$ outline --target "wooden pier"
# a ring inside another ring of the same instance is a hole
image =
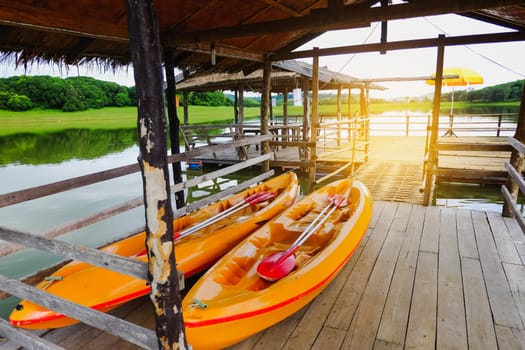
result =
[[[523,299],[525,292],[525,239],[514,219],[502,218],[500,213],[423,206],[404,203],[375,201],[372,221],[361,245],[336,279],[309,305],[289,318],[231,348],[232,350],[257,349],[517,349],[525,348],[525,303]],[[104,348],[135,349],[139,347],[113,336],[82,324],[50,331],[44,337],[66,348],[100,349]],[[149,328],[154,329],[153,312],[148,298],[141,298],[118,309],[113,313]],[[7,343],[1,349],[15,349]]]

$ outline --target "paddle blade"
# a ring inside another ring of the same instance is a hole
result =
[[[282,278],[288,274],[294,269],[296,261],[294,254],[286,251],[275,253],[267,257],[260,262],[257,267],[257,274],[262,278],[268,281],[272,282]]]

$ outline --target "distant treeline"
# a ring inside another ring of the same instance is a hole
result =
[[[64,79],[58,77],[44,76],[18,76],[7,78],[0,78],[0,109],[22,111],[34,108],[49,109],[57,109],[67,112],[80,111],[92,108],[137,106],[136,88],[123,86],[116,83],[103,81],[88,77],[72,77]],[[474,90],[468,89],[454,90],[454,101],[477,102],[491,102],[520,101],[524,80],[521,80]],[[188,94],[188,104],[198,106],[233,106],[233,95],[227,95],[220,91],[210,92],[192,92]],[[319,105],[335,105],[337,101],[335,94],[325,93],[319,95]],[[260,107],[260,97],[244,98],[244,107]],[[442,94],[442,101],[450,101],[452,93],[448,87]],[[280,94],[273,96],[277,105],[282,105],[284,97]],[[358,94],[352,94],[351,103],[358,103],[359,99]],[[371,103],[383,103],[387,101],[380,99],[371,99]],[[293,94],[288,95],[289,104],[293,101]],[[347,101],[347,95],[341,94],[342,101]],[[179,97],[182,102],[182,96]]]
[[[0,79],[0,109],[7,109],[17,111],[28,110],[33,108],[52,109],[58,109],[68,112],[85,110],[91,108],[96,109],[111,106],[132,106],[137,105],[136,91],[134,87],[127,87],[111,82],[102,81],[88,77],[72,77],[64,79],[50,76],[19,76]]]
[[[58,77],[44,76],[17,76],[8,78],[0,78],[0,109],[4,109],[16,111],[22,111],[34,108],[49,109],[58,109],[67,112],[80,111],[92,108],[96,109],[108,107],[137,106],[136,88],[123,86],[116,83],[103,81],[88,77],[72,77],[64,79]],[[210,92],[192,92],[188,94],[188,101],[189,105],[208,106],[233,106],[233,96],[230,98],[221,91],[214,91]],[[245,98],[243,104],[247,107],[259,106],[260,102],[254,99]],[[179,97],[182,102],[182,96]]]
[[[480,89],[474,90],[469,89],[457,90],[454,91],[454,101],[477,102],[497,102],[518,101],[521,99],[524,82],[525,80],[517,81],[491,86]],[[441,101],[450,101],[452,92],[442,93]],[[452,88],[447,88],[445,89],[449,90]]]

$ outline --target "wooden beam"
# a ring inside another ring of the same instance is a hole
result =
[[[258,62],[264,62],[264,53],[258,51],[247,49],[242,49],[218,43],[216,43],[215,46],[216,55],[223,57],[240,59],[253,61]],[[163,41],[164,45],[168,47],[173,47],[180,51],[180,50],[185,51],[196,53],[211,54],[211,47],[209,43],[198,43],[178,45],[174,45],[174,40],[167,39]]]
[[[141,279],[145,279],[147,270],[146,265],[142,261],[106,252],[103,252],[93,248],[85,247],[78,247],[63,241],[45,238],[27,233],[6,228],[0,226],[0,239],[10,242],[17,243],[25,246],[52,253],[56,255],[78,260],[97,266],[104,268],[110,268],[115,271]]]
[[[417,48],[434,47],[438,46],[440,42],[445,46],[453,46],[473,44],[478,44],[502,42],[521,41],[525,40],[525,32],[504,32],[502,33],[484,34],[446,37],[441,41],[439,39],[433,38],[398,41],[383,43],[377,43],[327,48],[323,49],[319,49],[319,56],[326,56],[370,52],[385,50],[391,51],[395,50],[412,49]],[[313,57],[313,50],[302,50],[293,52],[277,54],[271,58],[276,61]]]
[[[444,14],[469,12],[484,9],[521,4],[523,0],[500,0],[496,1],[486,0],[468,0],[464,1],[452,0],[429,0],[422,2],[415,2],[405,3],[383,7],[375,7],[369,8],[353,5],[345,6],[342,15],[335,19],[329,9],[312,10],[310,15],[263,22],[253,23],[193,32],[181,33],[176,39],[176,43],[209,42],[226,39],[263,35],[272,33],[296,31],[319,32],[330,30],[345,29],[364,27],[368,27],[371,22],[411,18]]]
[[[295,17],[300,17],[304,14],[291,8],[283,4],[277,0],[259,0],[262,2],[266,4],[284,11],[291,15]]]
[[[438,151],[480,151],[503,152],[512,152],[512,147],[508,144],[484,143],[438,143],[436,146]]]

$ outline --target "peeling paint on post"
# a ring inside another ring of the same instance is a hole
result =
[[[163,81],[158,24],[153,2],[149,0],[126,0],[130,44],[138,101],[138,126],[140,141],[140,149],[139,162],[142,172],[146,222],[146,245],[148,253],[149,267],[148,277],[152,288],[150,296],[155,309],[156,321],[156,332],[160,349],[188,349],[185,336],[174,251],[173,234],[173,214],[169,191],[169,174],[167,158],[167,126],[163,94]]]

